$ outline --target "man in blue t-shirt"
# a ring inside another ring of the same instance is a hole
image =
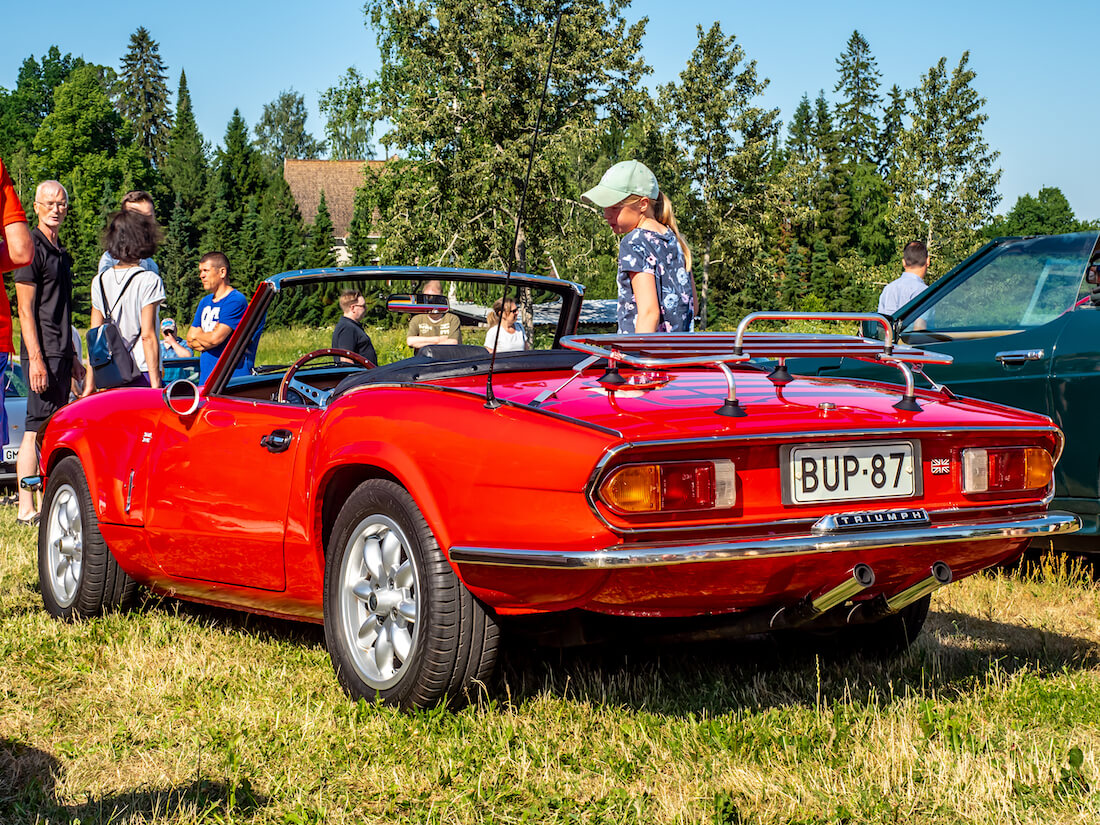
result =
[[[193,350],[200,352],[199,369],[199,382],[204,383],[224,349],[233,331],[241,321],[248,304],[246,298],[238,291],[229,285],[229,261],[222,252],[209,252],[200,261],[199,274],[203,287],[209,294],[203,297],[198,304],[186,341]],[[251,346],[234,372],[234,376],[251,374],[255,353]]]

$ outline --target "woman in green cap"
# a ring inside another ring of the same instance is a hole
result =
[[[670,200],[660,191],[655,175],[640,160],[618,162],[606,172],[597,186],[584,193],[583,197],[602,208],[605,219],[615,233],[623,236],[620,242],[618,260],[618,333],[685,332],[691,330],[696,307],[694,283],[691,274],[691,251],[677,227]]]

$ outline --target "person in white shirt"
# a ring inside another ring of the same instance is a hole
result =
[[[489,326],[485,341],[485,348],[492,353],[495,344],[497,344],[497,352],[523,351],[529,347],[524,329],[518,321],[518,308],[515,300],[510,297],[506,299],[497,299],[487,319]]]
[[[908,303],[927,288],[925,278],[929,264],[929,254],[926,244],[920,241],[911,241],[903,248],[903,274],[885,286],[880,296],[877,312],[887,315],[892,315],[901,307]]]

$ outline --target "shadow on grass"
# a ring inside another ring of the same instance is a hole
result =
[[[149,817],[168,820],[207,821],[228,822],[238,818],[246,820],[269,804],[269,800],[254,793],[247,779],[231,785],[224,782],[200,779],[188,784],[168,789],[127,791],[89,799],[78,805],[64,805],[56,797],[56,789],[63,772],[61,763],[53,756],[41,750],[16,741],[0,738],[0,820],[6,825],[71,822],[88,823],[112,823],[122,821],[144,821]]]
[[[703,712],[714,714],[837,701],[882,705],[907,696],[946,697],[973,692],[974,685],[1022,671],[1044,677],[1100,666],[1100,645],[1088,640],[1031,627],[985,620],[966,614],[932,611],[924,631],[906,653],[885,660],[840,652],[835,646],[793,633],[782,637],[763,636],[727,641],[646,645],[635,640],[559,650],[525,646],[518,640],[509,640],[503,651],[495,691],[517,705],[542,696],[557,696],[678,716]]]

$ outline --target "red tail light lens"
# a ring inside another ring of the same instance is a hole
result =
[[[655,513],[730,508],[736,503],[735,467],[730,460],[639,464],[625,465],[616,469],[604,480],[599,489],[600,498],[612,509],[624,513]]]
[[[1046,450],[1036,447],[1010,447],[1006,448],[970,448],[962,450],[963,492],[967,494],[993,492],[1025,492],[1045,489],[1052,481],[1054,464],[1051,456]]]

